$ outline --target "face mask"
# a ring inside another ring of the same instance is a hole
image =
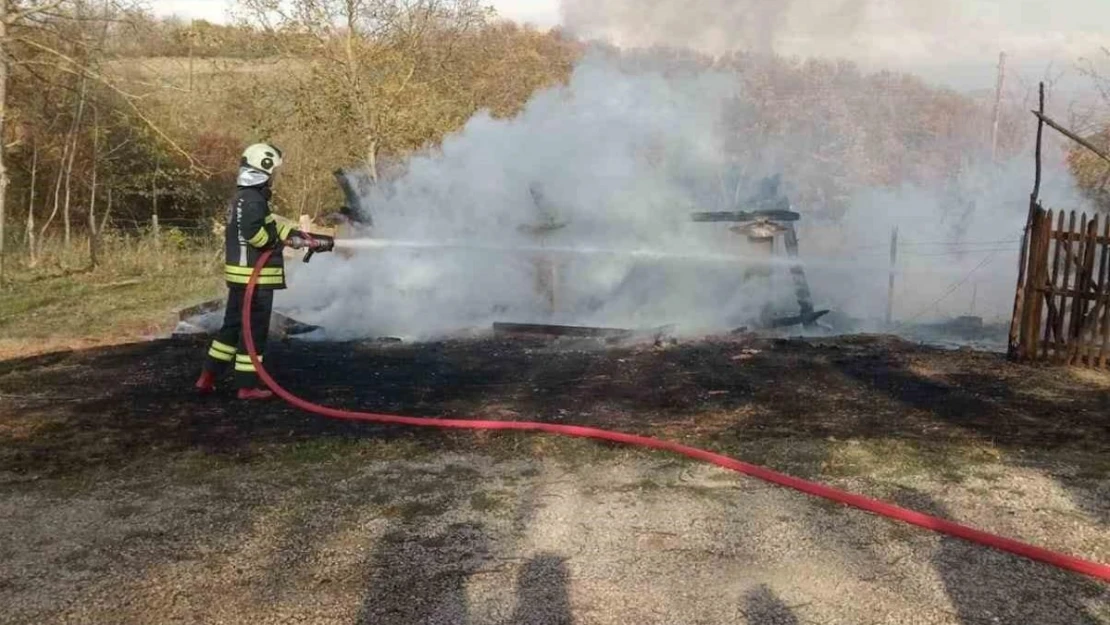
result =
[[[261,186],[269,182],[270,176],[264,172],[248,167],[241,167],[238,174],[237,185],[241,187],[248,187]]]

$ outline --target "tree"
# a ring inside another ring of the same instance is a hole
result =
[[[1110,154],[1110,49],[1103,49],[1101,58],[1086,61],[1081,67],[1082,73],[1088,77],[1101,97],[1101,105],[1093,113],[1083,127],[1087,129],[1086,140],[1105,154]],[[1075,145],[1069,150],[1068,163],[1080,189],[1103,210],[1110,211],[1110,163],[1095,153],[1080,145]]]
[[[5,157],[7,140],[6,123],[8,111],[8,86],[13,59],[10,35],[14,30],[41,15],[55,10],[65,3],[65,0],[46,0],[28,5],[18,4],[10,0],[0,0],[0,283],[5,279],[5,257],[7,192],[9,184],[9,179]]]
[[[143,139],[164,144],[174,155],[173,160],[201,179],[208,174],[181,142],[170,135],[152,115],[145,99],[149,93],[131,93],[117,74],[120,68],[112,56],[120,41],[128,39],[134,20],[145,15],[136,8],[137,0],[55,0],[30,3],[0,0],[5,17],[0,40],[5,89],[0,104],[3,122],[10,122],[13,116],[32,127],[33,142],[6,142],[0,155],[0,168],[7,186],[0,195],[0,217],[5,217],[11,212],[10,157],[22,162],[21,172],[35,171],[35,183],[50,181],[52,191],[37,196],[47,198],[48,209],[45,221],[36,226],[32,206],[27,207],[28,241],[42,251],[48,229],[60,218],[66,244],[86,230],[93,239],[100,234],[87,212],[95,212],[96,189],[101,183],[101,170],[94,165],[103,148],[112,153],[117,145],[107,133],[102,137],[102,120],[109,125],[134,125],[148,130]],[[0,235],[0,264],[4,260],[3,239]],[[37,197],[24,187],[23,197]],[[94,172],[98,179],[95,185],[89,181]],[[95,240],[89,254],[95,254]]]
[[[36,80],[42,77],[39,59],[31,59],[29,52],[36,47],[53,51],[48,45],[38,42],[45,35],[58,35],[61,29],[68,25],[80,24],[86,20],[89,3],[82,0],[41,0],[27,3],[10,0],[0,0],[0,281],[4,278],[5,251],[4,246],[6,239],[5,231],[10,179],[8,173],[6,123],[10,115],[9,84],[15,68],[21,66],[31,69],[25,76]],[[66,234],[68,240],[69,235],[68,202],[66,208]],[[72,170],[73,153],[70,152],[69,169]],[[66,57],[62,53],[54,51],[58,57]],[[105,13],[108,8],[108,0],[105,0]]]
[[[270,33],[286,35],[275,39],[277,50],[289,62],[308,67],[282,79],[294,78],[293,94],[282,93],[282,101],[260,91],[253,100],[264,101],[271,111],[279,111],[320,135],[337,138],[337,132],[347,137],[348,157],[364,161],[372,176],[377,178],[379,155],[401,153],[420,147],[445,124],[454,127],[458,121],[435,106],[445,101],[434,94],[436,87],[447,83],[455,45],[462,37],[484,26],[490,14],[474,0],[293,0],[278,6],[267,0],[240,0],[246,19]]]

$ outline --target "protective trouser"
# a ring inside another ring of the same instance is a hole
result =
[[[246,291],[245,287],[231,286],[229,289],[224,321],[222,327],[210,345],[204,368],[219,377],[225,374],[229,368],[233,367],[235,388],[260,388],[260,381],[247,350],[243,336],[242,313]],[[261,361],[265,352],[273,306],[274,290],[255,290],[251,313],[251,328],[256,350]]]

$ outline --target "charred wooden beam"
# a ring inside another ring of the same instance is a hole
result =
[[[796,316],[773,319],[770,323],[770,328],[783,328],[801,325],[808,328],[816,325],[818,320],[828,314],[829,310],[814,311],[806,312]]]
[[[575,326],[565,326],[545,324],[531,324],[494,322],[493,327],[494,331],[501,334],[526,334],[550,336],[564,336],[588,338],[624,338],[634,335],[633,331],[625,329],[604,328]]]
[[[803,266],[799,258],[799,248],[796,230],[795,230],[792,223],[786,230],[785,237],[785,245],[789,257],[795,261],[791,265],[791,273],[795,286],[796,297],[803,316],[811,314],[814,309],[810,290]]]
[[[765,220],[788,222],[800,221],[801,214],[787,210],[769,210],[765,211],[729,211],[707,212],[696,212],[692,214],[692,222],[727,222],[732,223]]]
[[[348,221],[369,226],[373,226],[372,216],[362,204],[361,198],[355,187],[354,173],[348,171],[344,169],[338,169],[332,172],[334,177],[341,189],[345,200],[345,205],[339,209],[339,214]]]
[[[224,299],[213,299],[200,304],[185,308],[180,310],[178,314],[179,321],[185,321],[221,310],[225,305]]]

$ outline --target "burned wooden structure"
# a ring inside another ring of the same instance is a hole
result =
[[[369,228],[374,226],[371,212],[363,199],[373,183],[369,173],[361,169],[337,169],[332,173],[344,196],[344,204],[332,218],[336,223]]]
[[[570,224],[558,218],[559,211],[547,198],[538,184],[534,182],[528,189],[534,206],[538,214],[538,219],[533,223],[518,226],[518,231],[527,236],[541,248],[545,247],[556,234],[566,228]],[[556,261],[548,254],[542,252],[534,255],[531,259],[535,274],[535,291],[543,300],[548,315],[555,315],[559,306],[558,287],[560,268]]]
[[[762,249],[767,256],[776,254],[776,241],[781,237],[784,250],[791,260],[790,271],[800,312],[795,315],[781,315],[765,321],[770,328],[782,328],[800,325],[806,328],[818,328],[818,321],[831,311],[815,309],[804,268],[799,255],[799,244],[795,225],[802,216],[793,210],[789,200],[779,192],[780,178],[775,176],[763,181],[758,194],[746,202],[746,210],[693,213],[692,221],[703,223],[733,223],[730,232],[746,237],[749,242]]]

